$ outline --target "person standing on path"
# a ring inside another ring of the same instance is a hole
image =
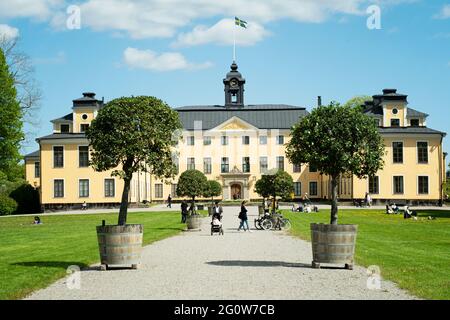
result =
[[[167,199],[167,207],[171,208],[172,200],[170,193]]]
[[[213,207],[213,216],[215,215],[219,215],[217,216],[221,217],[223,213],[223,209],[222,206],[220,206],[218,201],[216,201],[214,206]]]
[[[187,212],[188,206],[186,200],[183,200],[181,204],[181,214],[182,216],[181,223],[186,223],[187,216],[188,214],[188,210]]]
[[[238,217],[241,221],[239,226],[238,231],[242,230],[240,229],[243,228],[245,232],[246,231],[253,232],[249,229],[247,211],[248,211],[245,206],[246,201],[243,201],[241,204],[241,210]],[[247,231],[245,228],[244,224],[246,224],[247,228]]]

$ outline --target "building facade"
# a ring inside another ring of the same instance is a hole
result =
[[[180,174],[187,169],[201,170],[209,180],[217,180],[222,186],[222,199],[260,199],[254,190],[255,182],[271,170],[282,169],[290,174],[294,181],[294,198],[301,198],[306,192],[311,199],[330,199],[330,180],[308,165],[297,166],[290,163],[285,155],[285,146],[290,140],[290,128],[309,112],[304,107],[281,104],[264,104],[260,105],[244,104],[245,80],[234,62],[223,80],[225,98],[223,105],[187,106],[177,108],[183,127],[182,135],[174,152]],[[409,108],[406,95],[398,94],[395,89],[385,89],[382,94],[373,96],[373,101],[366,103],[363,112],[375,119],[386,145],[385,166],[375,177],[364,180],[351,176],[342,176],[339,185],[339,197],[343,200],[362,199],[368,191],[374,200],[385,201],[390,200],[420,202],[437,202],[443,198],[442,184],[445,180],[445,165],[442,144],[446,134],[426,127],[427,114]],[[76,207],[85,202],[92,205],[106,206],[120,204],[123,182],[116,177],[111,177],[111,172],[95,172],[89,165],[89,145],[84,132],[104,104],[103,100],[97,100],[94,93],[84,93],[82,98],[73,100],[72,112],[53,121],[53,133],[37,139],[39,150],[25,157],[27,180],[40,190],[42,204],[46,208]],[[139,172],[133,176],[130,193],[130,201],[138,203],[145,201],[164,201],[169,195],[176,200],[176,188],[179,175],[168,181],[159,180],[150,174]]]

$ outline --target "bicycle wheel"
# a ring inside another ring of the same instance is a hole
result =
[[[255,219],[254,221],[254,225],[257,230],[262,230],[261,224],[261,220],[259,219]]]
[[[287,219],[282,219],[281,222],[280,227],[281,225],[281,229],[286,230],[290,230],[291,228],[291,222]]]
[[[266,219],[261,222],[261,226],[264,230],[268,230],[272,229],[273,225],[271,220],[267,219]]]

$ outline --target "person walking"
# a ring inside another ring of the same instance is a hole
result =
[[[370,195],[367,191],[365,197],[366,206],[370,208],[371,206],[372,200]]]
[[[216,201],[213,207],[213,209],[212,216],[217,215],[221,217],[223,213],[223,208],[220,206],[218,201]]]
[[[186,223],[188,212],[188,206],[186,200],[183,200],[181,204],[181,214],[182,216],[181,223]]]
[[[169,193],[167,200],[167,207],[171,208],[172,200],[171,196]]]
[[[238,217],[241,221],[238,230],[239,231],[243,228],[245,232],[246,231],[252,232],[249,228],[247,212],[248,211],[245,206],[246,201],[243,201],[241,204],[241,210]],[[245,229],[245,225],[247,226],[247,230]]]

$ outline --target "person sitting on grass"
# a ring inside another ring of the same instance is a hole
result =
[[[394,210],[393,212],[391,205],[389,204],[387,205],[386,206],[386,214],[394,214]]]
[[[395,205],[397,204],[393,203],[391,205],[391,209],[392,209],[394,214],[398,214],[399,212],[399,208]]]
[[[33,224],[37,225],[42,224],[41,220],[40,220],[39,216],[35,216],[34,219]]]
[[[405,206],[404,215],[404,219],[407,219],[414,218],[414,220],[417,220],[417,212],[409,210],[409,207],[407,206]]]

